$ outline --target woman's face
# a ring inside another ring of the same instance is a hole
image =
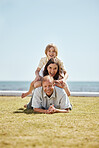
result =
[[[47,67],[48,73],[49,75],[53,77],[55,76],[58,70],[58,66],[55,64],[51,64]]]

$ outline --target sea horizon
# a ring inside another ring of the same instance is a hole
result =
[[[99,81],[67,81],[67,83],[69,87],[70,91],[75,92],[99,92]],[[30,86],[31,81],[0,81],[0,91],[5,91],[9,90],[13,91],[11,90],[18,91],[28,91]]]

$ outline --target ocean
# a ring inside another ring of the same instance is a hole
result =
[[[71,92],[99,92],[99,82],[85,82],[81,81],[83,82],[77,81],[69,81],[67,82]],[[20,91],[27,91],[29,88],[31,82],[29,81],[0,81],[0,91],[4,91],[9,90],[13,91],[11,90]]]

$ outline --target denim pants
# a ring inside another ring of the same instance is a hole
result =
[[[31,107],[33,98],[34,91],[33,90],[32,96],[28,104],[27,105],[27,109],[33,109],[32,105]]]

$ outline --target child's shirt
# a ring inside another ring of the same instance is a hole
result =
[[[39,63],[38,68],[42,69],[43,67],[44,66],[45,66],[48,61],[48,58],[47,57],[43,57],[43,59],[42,57]]]

